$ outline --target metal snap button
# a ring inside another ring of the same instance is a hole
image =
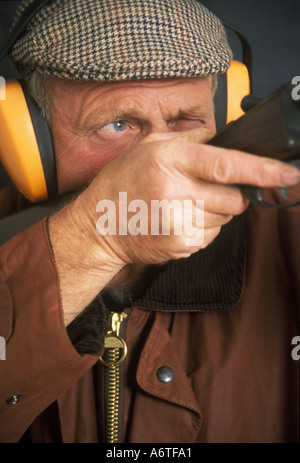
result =
[[[157,377],[160,382],[165,383],[169,383],[173,381],[174,377],[174,372],[171,367],[165,366],[161,366],[157,371]]]
[[[15,395],[14,395],[8,398],[7,401],[8,404],[14,405],[18,403],[22,395],[21,394],[17,394]]]

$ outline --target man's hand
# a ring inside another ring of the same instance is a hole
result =
[[[77,199],[50,219],[50,235],[58,268],[61,285],[62,298],[67,322],[74,318],[96,295],[126,264],[141,263],[159,263],[188,256],[211,243],[219,233],[222,226],[234,216],[242,213],[248,207],[248,201],[236,185],[249,184],[261,187],[285,187],[300,182],[299,169],[276,161],[233,150],[228,150],[204,144],[213,136],[212,132],[201,128],[187,132],[172,134],[152,134],[129,150],[106,165]],[[149,212],[151,200],[183,201],[188,200],[192,201],[195,212],[196,200],[204,200],[204,219],[203,242],[194,246],[186,246],[188,234],[174,235],[174,223],[171,222],[170,235],[152,235],[149,224],[149,233],[145,235],[99,235],[95,229],[99,214],[95,211],[99,200],[111,200],[118,208],[119,192],[126,192],[128,204],[134,200],[141,200],[147,204]]]

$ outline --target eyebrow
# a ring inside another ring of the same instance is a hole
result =
[[[97,108],[84,119],[80,124],[81,130],[86,131],[91,130],[96,127],[102,126],[118,120],[139,119],[144,120],[152,114],[150,113],[145,113],[134,106],[130,107],[127,106],[126,108],[110,109]],[[167,115],[166,120],[169,122],[175,121],[180,119],[199,118],[207,118],[213,112],[213,108],[203,104],[199,104],[184,108],[178,108],[175,113],[169,112]]]
[[[174,120],[187,118],[192,117],[206,117],[210,115],[213,111],[213,107],[209,107],[203,104],[199,104],[187,108],[185,109],[179,109],[176,114],[168,119],[168,120],[172,121]]]
[[[133,118],[137,118],[141,117],[141,113],[137,111],[133,107],[132,109],[128,108],[114,110],[114,109],[97,108],[91,113],[81,122],[80,127],[83,130],[90,130],[96,127],[102,126],[115,121],[125,119]]]

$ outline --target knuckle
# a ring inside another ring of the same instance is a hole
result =
[[[225,216],[233,216],[238,215],[244,212],[248,205],[250,201],[243,194],[240,188],[233,186],[227,186],[223,197],[221,199],[223,200],[219,204],[219,212]]]
[[[233,214],[227,214],[222,216],[222,221],[221,225],[224,225],[230,222],[234,216]]]
[[[201,248],[204,249],[216,239],[220,232],[222,227],[221,228],[221,225],[213,228],[207,229],[205,229],[204,236],[204,240],[202,245]]]
[[[240,189],[238,189],[238,191],[236,193],[235,198],[232,204],[232,212],[231,210],[232,215],[238,215],[244,212],[247,207],[249,203],[248,199],[243,195]]]
[[[214,161],[211,168],[212,170],[212,176],[211,174],[212,180],[216,183],[229,183],[231,178],[233,177],[233,168],[232,163],[229,158],[225,156],[223,154],[218,156],[217,156]]]

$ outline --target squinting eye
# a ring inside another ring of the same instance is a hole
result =
[[[121,132],[127,129],[128,126],[127,125],[125,121],[120,120],[118,121],[112,122],[104,126],[100,129],[98,130],[101,132],[112,133],[117,132]]]

